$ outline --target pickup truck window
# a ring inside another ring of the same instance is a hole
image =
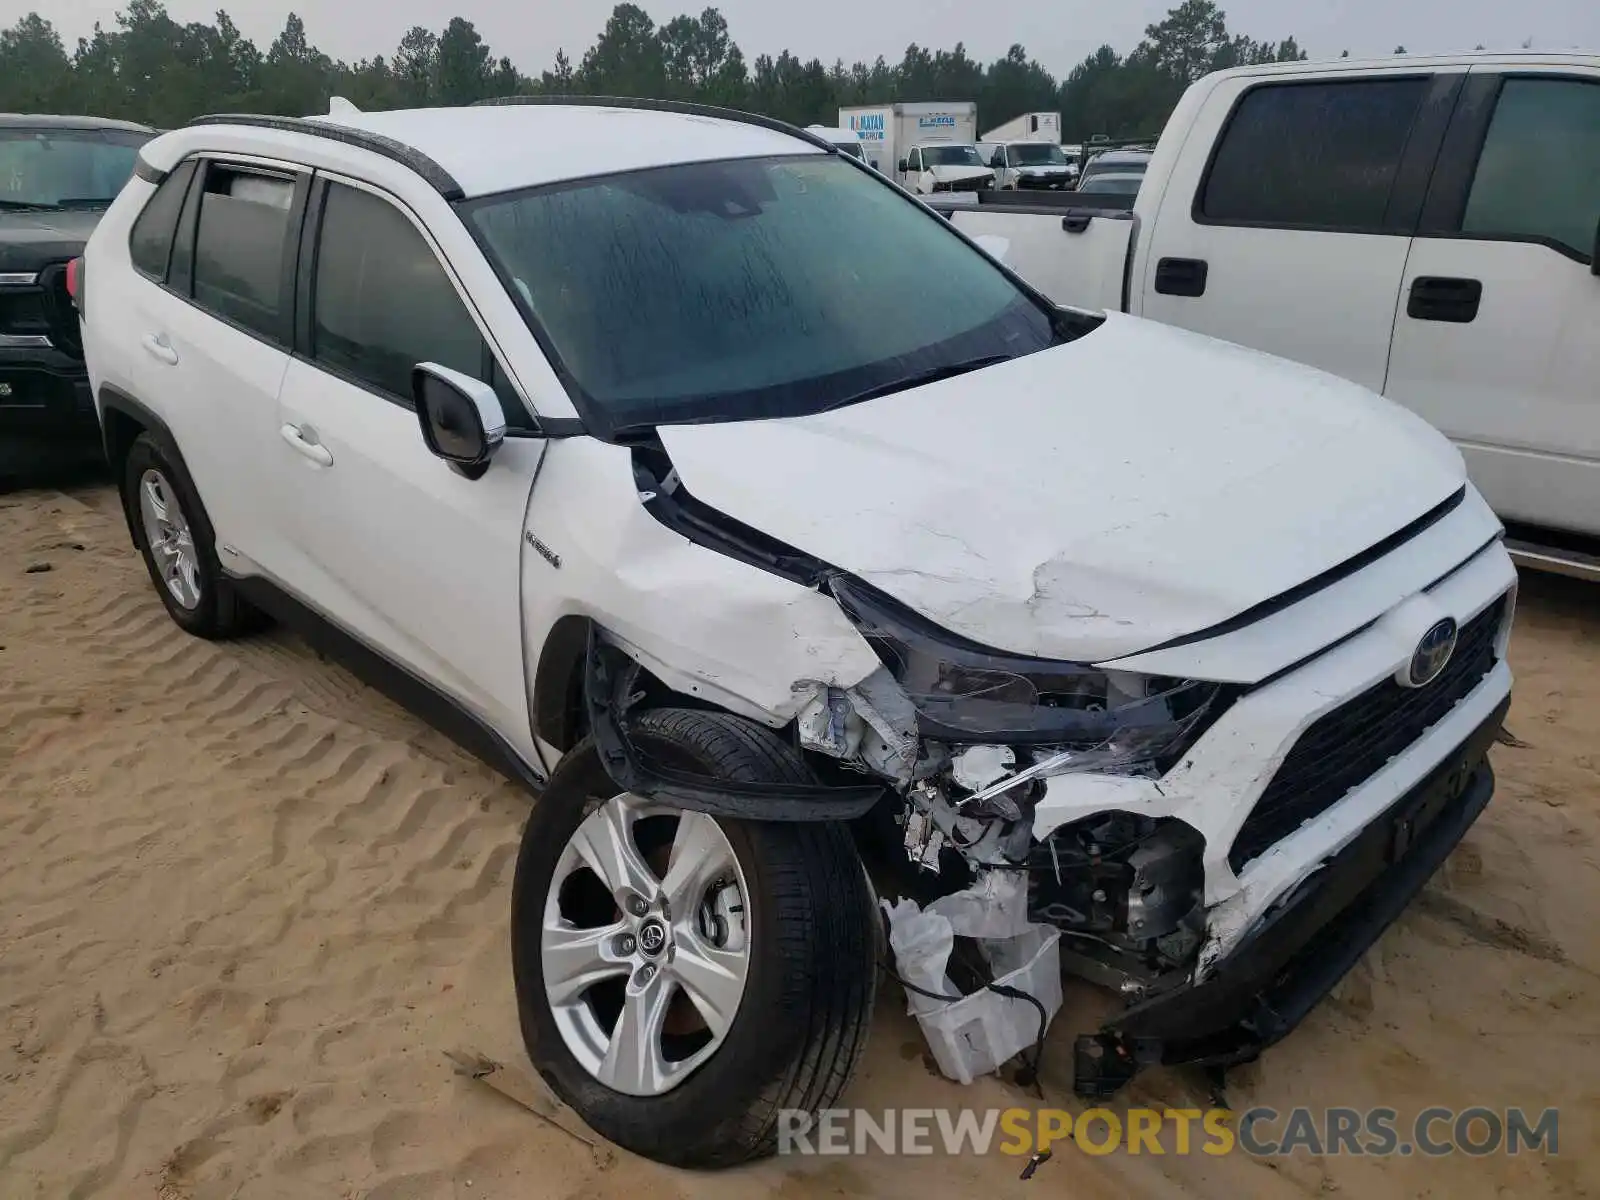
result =
[[[1511,78],[1504,83],[1470,189],[1461,232],[1486,238],[1500,237],[1549,241],[1589,263],[1600,218],[1600,83],[1573,79]]]
[[[1057,338],[1051,313],[928,209],[854,164],[821,154],[691,164],[582,180],[467,202],[460,209],[591,426],[610,428],[673,422],[745,420],[813,413],[936,371],[967,369],[980,359],[1021,356],[1047,347]]]
[[[1320,229],[1347,232],[1411,232],[1386,226],[1386,210],[1412,125],[1431,81],[1424,77],[1259,85],[1246,92],[1230,116],[1200,189],[1194,218],[1201,223]]]

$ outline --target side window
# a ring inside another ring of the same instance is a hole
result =
[[[1463,216],[1462,232],[1487,237],[1526,238],[1552,242],[1586,262],[1591,261],[1600,220],[1600,82],[1544,78],[1506,79],[1483,146]]]
[[[1431,82],[1427,77],[1265,85],[1247,91],[1228,120],[1199,194],[1196,217],[1210,223],[1375,232],[1386,230],[1386,211],[1411,127]]]
[[[314,360],[368,385],[407,406],[411,405],[411,371],[416,364],[427,360],[481,379],[485,376],[486,344],[429,243],[402,211],[384,199],[355,188],[330,183],[323,212],[314,284],[312,348]]]
[[[193,294],[196,303],[274,341],[286,341],[289,296],[284,287],[286,252],[290,242],[289,226],[295,188],[293,179],[214,164],[205,171],[194,251]]]
[[[160,282],[165,282],[176,230],[186,194],[198,164],[194,159],[179,165],[153,193],[133,225],[130,235],[130,256],[135,267],[142,273]]]

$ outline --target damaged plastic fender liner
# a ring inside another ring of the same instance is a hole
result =
[[[618,648],[602,641],[597,632],[590,633],[585,682],[586,698],[591,730],[605,770],[620,790],[670,803],[688,810],[741,819],[779,821],[846,821],[865,815],[883,796],[886,789],[875,785],[849,786],[737,783],[681,771],[647,763],[627,734],[628,688],[636,664]]]

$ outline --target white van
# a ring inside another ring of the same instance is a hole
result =
[[[818,123],[806,127],[809,132],[831,143],[843,153],[864,162],[868,161],[859,134],[848,128],[823,126]]]

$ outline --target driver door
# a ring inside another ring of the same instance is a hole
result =
[[[309,279],[303,280],[299,343],[279,393],[279,436],[272,454],[276,496],[288,513],[292,553],[280,570],[282,585],[367,646],[447,694],[520,745],[528,726],[521,643],[520,568],[522,524],[544,442],[509,434],[486,474],[474,481],[457,472],[426,449],[411,398],[410,371],[418,361],[431,361],[496,385],[512,432],[532,423],[489,352],[482,331],[430,237],[408,208],[377,190],[318,177],[308,208]]]

